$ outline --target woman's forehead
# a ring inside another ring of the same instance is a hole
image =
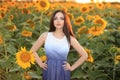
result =
[[[62,12],[58,12],[55,14],[55,18],[56,16],[59,17],[57,16],[61,17],[65,17],[64,16]]]

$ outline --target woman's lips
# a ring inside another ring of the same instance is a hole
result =
[[[56,24],[57,26],[61,26],[61,24]]]

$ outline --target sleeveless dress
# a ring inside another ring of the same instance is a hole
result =
[[[61,39],[56,38],[53,34],[52,32],[48,32],[47,38],[46,38],[44,46],[47,58],[47,63],[46,61],[47,65],[47,69],[45,70],[43,70],[43,80],[70,80],[70,71],[68,70],[64,70],[64,67],[62,65],[66,64],[64,63],[67,59],[67,56],[69,52],[70,46],[67,40],[66,36],[65,36]]]

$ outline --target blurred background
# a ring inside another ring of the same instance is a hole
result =
[[[81,0],[49,0],[49,2],[64,1],[65,2],[69,1],[73,2],[86,3],[90,3],[91,1],[98,2],[120,2],[120,0],[83,0],[85,1]],[[39,1],[37,0],[8,0],[11,1]],[[0,0],[3,1],[9,1],[7,0]]]
[[[42,80],[42,71],[40,67],[33,61],[35,61],[33,56],[29,50],[33,44],[42,33],[49,30],[49,25],[51,16],[54,11],[60,9],[60,10],[64,10],[68,15],[70,19],[73,29],[76,38],[79,42],[84,48],[88,54],[88,59],[78,68],[75,71],[71,72],[71,80],[120,80],[120,0],[0,0],[0,80]],[[79,57],[78,53],[73,49],[69,52],[68,58],[68,62],[72,65]],[[42,46],[38,51],[38,55],[39,55],[42,61],[44,61],[47,59],[46,55],[44,51],[44,46]]]

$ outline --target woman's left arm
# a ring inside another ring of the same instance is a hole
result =
[[[78,67],[83,63],[84,63],[84,62],[88,57],[88,55],[84,49],[74,37],[71,37],[71,46],[79,53],[80,57],[70,68],[70,71],[72,71],[76,69]]]

